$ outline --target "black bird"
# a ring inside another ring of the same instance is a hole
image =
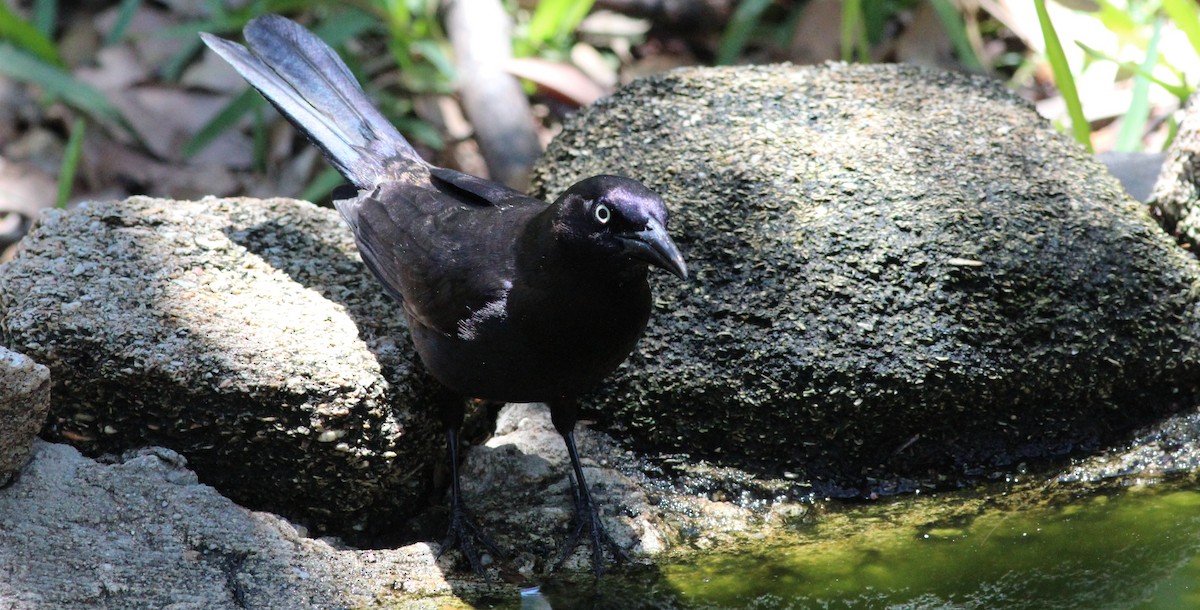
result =
[[[203,41],[228,62],[321,150],[327,159],[357,190],[357,196],[333,202],[354,233],[362,258],[390,295],[402,304],[417,352],[433,377],[460,397],[444,414],[453,476],[450,529],[441,551],[460,545],[475,571],[481,572],[475,541],[500,554],[471,518],[461,501],[457,468],[458,431],[464,416],[463,397],[509,402],[548,402],[554,425],[564,439],[571,461],[577,523],[555,565],[562,564],[586,530],[590,533],[595,574],[603,572],[604,546],[619,560],[624,553],[605,531],[584,477],[574,439],[578,396],[596,385],[628,356],[643,332],[652,306],[647,267],[653,264],[686,280],[686,262],[666,231],[667,212],[662,200],[639,181],[605,174],[577,182],[549,205],[503,185],[425,162],[367,98],[356,80],[334,51],[301,26],[280,16],[269,15],[253,19],[243,30],[248,47],[204,33]]]

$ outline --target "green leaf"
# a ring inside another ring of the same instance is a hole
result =
[[[537,48],[549,42],[562,40],[577,28],[579,24],[591,9],[594,0],[543,0],[537,4],[528,26],[527,40],[533,48]]]
[[[1106,29],[1122,38],[1133,35],[1140,30],[1140,24],[1135,21],[1128,7],[1118,7],[1108,0],[1096,0],[1099,8],[1096,15]]]
[[[722,36],[716,58],[716,64],[721,65],[728,65],[735,62],[758,25],[762,14],[771,4],[772,0],[745,0],[739,4]]]
[[[131,22],[134,15],[141,6],[141,0],[121,0],[113,26],[105,37],[104,46],[111,46],[121,41],[125,34]]]
[[[1134,80],[1130,106],[1124,116],[1114,147],[1116,151],[1126,152],[1135,151],[1140,149],[1148,117],[1150,113],[1149,92],[1150,79],[1143,75],[1152,72],[1158,60],[1158,47],[1161,37],[1163,20],[1155,21],[1153,33],[1146,52],[1146,56]]]
[[[89,85],[78,80],[64,70],[17,50],[8,44],[0,44],[0,73],[16,80],[34,84],[42,88],[47,94],[60,98],[68,104],[96,119],[126,128],[125,122],[119,113],[101,93]]]
[[[204,149],[221,134],[234,127],[245,114],[260,104],[262,99],[258,92],[252,88],[248,88],[233,98],[182,147],[183,158],[189,159]]]
[[[1189,98],[1193,91],[1184,81],[1178,84],[1169,83],[1160,79],[1144,69],[1143,67],[1133,63],[1119,60],[1104,52],[1077,41],[1077,45],[1092,57],[1117,64],[1122,70],[1136,74],[1145,78],[1161,87],[1179,99],[1181,104]],[[1161,57],[1157,58],[1165,64],[1165,58]]]
[[[338,186],[347,181],[332,167],[327,167],[311,181],[300,194],[299,198],[306,201],[314,202],[326,197]]]
[[[1200,54],[1200,10],[1194,0],[1162,0],[1162,7],[1167,15],[1186,36],[1197,54]]]
[[[48,39],[53,39],[54,25],[57,19],[58,7],[57,0],[37,0],[34,4],[34,13],[33,24],[42,35]]]
[[[446,82],[454,81],[456,73],[456,68],[445,46],[436,40],[429,39],[415,40],[410,46],[411,50],[422,57],[432,65]]]
[[[952,0],[931,0],[932,5],[955,49],[962,65],[970,71],[983,73],[985,70],[971,43],[961,16]]]
[[[9,40],[19,48],[28,52],[45,62],[62,67],[64,63],[53,42],[44,34],[35,27],[20,18],[8,8],[5,3],[0,2],[0,40]]]
[[[77,117],[73,123],[58,176],[56,207],[61,209],[66,207],[70,195],[73,187],[74,181],[82,151],[82,144],[86,126],[82,117]]]
[[[378,17],[361,10],[351,8],[323,21],[313,29],[314,33],[329,45],[336,48],[357,37],[371,30],[381,26]]]
[[[1090,127],[1083,114],[1075,82],[1057,33],[1050,19],[1044,0],[1034,0],[1039,22],[1043,32],[1047,57],[1053,72],[1056,85],[1066,104],[1071,121],[1072,132],[1076,140],[1085,147],[1088,152],[1094,152],[1090,139],[1091,132]]]

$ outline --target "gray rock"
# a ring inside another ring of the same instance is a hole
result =
[[[1161,216],[1167,228],[1194,247],[1200,245],[1200,192],[1200,96],[1193,95],[1183,109],[1176,136],[1169,149],[1149,201]]]
[[[50,377],[48,369],[22,354],[0,347],[0,487],[6,485],[27,460],[33,440],[45,421],[50,407]]]
[[[1147,202],[1159,177],[1166,155],[1161,153],[1127,152],[1107,151],[1096,155],[1097,159],[1105,165],[1113,176],[1117,178],[1128,194],[1135,199],[1142,202]]]
[[[121,202],[87,203],[72,211],[50,211],[24,243],[17,258],[0,269],[0,343],[22,351],[51,367],[55,400],[46,434],[96,456],[148,445],[162,445],[183,454],[203,480],[244,505],[301,519],[319,531],[375,530],[417,510],[428,493],[433,464],[443,453],[439,426],[425,406],[434,384],[420,373],[398,308],[362,266],[349,233],[333,211],[292,200],[214,199],[191,202],[134,198]]]
[[[555,563],[575,521],[569,460],[562,438],[554,429],[547,406],[540,404],[509,404],[499,412],[495,433],[483,444],[471,448],[462,467],[462,488],[465,501],[501,548],[511,555],[504,562],[527,578],[543,573]],[[652,499],[653,483],[640,473],[642,466],[633,454],[625,452],[607,436],[580,426],[576,434],[585,474],[596,498],[607,528],[616,542],[635,556],[644,557],[660,553],[678,539],[676,528],[665,522],[663,509]],[[569,570],[589,571],[591,547],[583,541],[564,565]]]
[[[695,275],[687,284],[656,274],[657,309],[640,347],[589,403],[604,424],[644,448],[706,456],[761,472],[789,472],[822,493],[850,494],[953,482],[1015,461],[1099,445],[1186,396],[1197,377],[1195,296],[1200,269],[1092,157],[1037,117],[1030,106],[991,80],[900,65],[687,69],[639,81],[585,111],[552,143],[533,180],[541,193],[555,194],[587,174],[624,173],[645,181],[662,194],[672,210],[671,228]]]
[[[0,491],[0,607],[12,610],[110,608],[224,609],[229,608],[329,609],[366,606],[373,601],[405,596],[450,594],[451,588],[434,564],[430,548],[424,543],[393,550],[357,551],[337,549],[326,541],[307,538],[289,523],[271,514],[246,511],[198,481],[179,455],[163,448],[147,448],[105,465],[86,458],[69,446],[37,441],[32,460],[15,484]]]

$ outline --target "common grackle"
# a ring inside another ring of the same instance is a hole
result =
[[[202,40],[229,63],[320,149],[335,168],[358,190],[355,196],[333,202],[354,233],[363,260],[391,296],[401,302],[416,349],[431,375],[460,398],[444,414],[452,471],[450,526],[442,551],[459,545],[476,572],[482,572],[475,543],[499,553],[462,504],[457,468],[458,434],[463,418],[462,396],[508,402],[548,402],[554,425],[563,438],[572,464],[576,524],[555,565],[561,565],[586,532],[590,533],[593,565],[597,576],[603,571],[605,546],[619,561],[624,553],[605,530],[583,474],[574,439],[578,396],[597,384],[629,355],[643,331],[652,308],[647,266],[658,266],[685,280],[688,275],[682,255],[666,231],[667,212],[661,199],[640,182],[606,174],[579,181],[550,205],[497,183],[426,163],[366,97],[356,80],[334,51],[301,26],[280,16],[268,15],[254,19],[243,29],[247,47],[205,33]]]

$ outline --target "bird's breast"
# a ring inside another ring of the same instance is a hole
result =
[[[414,342],[427,368],[445,385],[466,396],[512,402],[544,401],[578,395],[591,389],[620,364],[634,348],[646,325],[651,307],[649,289],[602,291],[585,288],[551,295],[517,286],[465,316],[459,323],[456,333],[442,333],[417,325],[412,326]]]

